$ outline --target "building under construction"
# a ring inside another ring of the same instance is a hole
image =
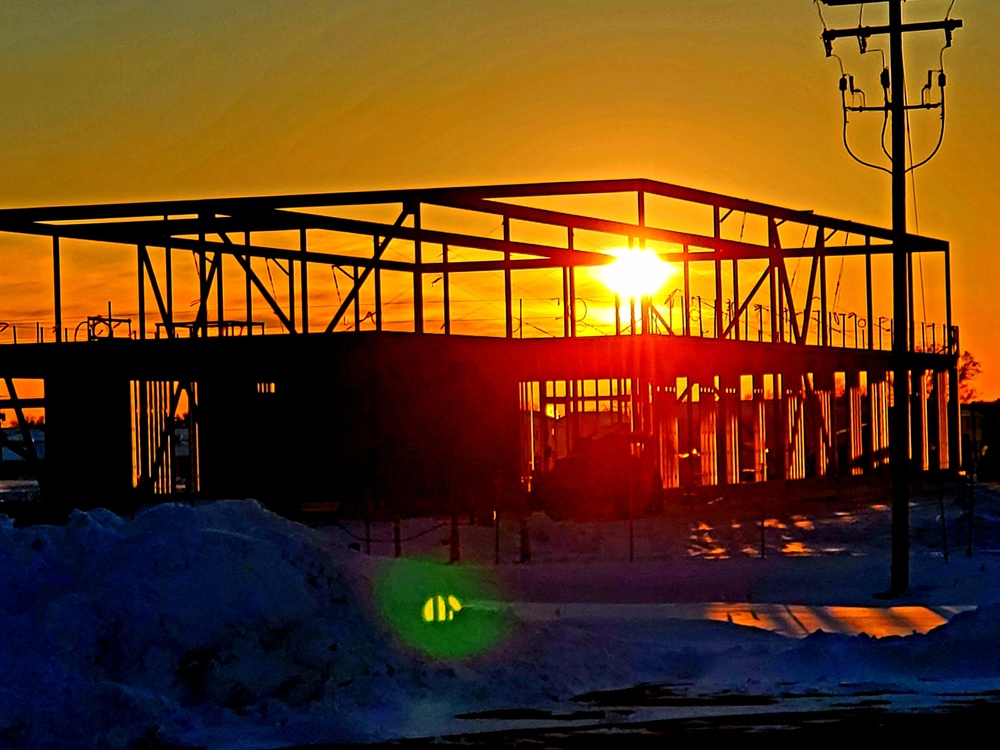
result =
[[[310,506],[402,514],[545,505],[555,512],[610,516],[700,496],[737,496],[773,489],[827,493],[851,478],[886,475],[890,440],[908,440],[913,472],[953,471],[960,463],[956,328],[952,325],[948,242],[907,235],[909,325],[893,328],[891,272],[893,233],[888,229],[642,179],[12,209],[0,211],[0,250],[21,277],[0,305],[0,372],[5,420],[22,428],[2,439],[39,478],[46,514],[98,505],[126,509],[167,497],[254,497],[291,516]],[[624,247],[654,251],[673,271],[656,293],[630,297],[606,284],[600,272]],[[892,404],[890,348],[897,335],[908,341],[909,404]],[[890,435],[890,410],[910,409],[910,435]],[[45,454],[39,457],[30,424],[44,420]]]

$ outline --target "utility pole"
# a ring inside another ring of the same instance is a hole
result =
[[[883,26],[861,26],[844,29],[825,29],[822,36],[827,54],[831,55],[834,40],[845,37],[856,37],[862,54],[866,51],[868,39],[873,36],[889,36],[889,69],[883,71],[881,85],[888,90],[888,100],[884,106],[845,106],[845,126],[847,111],[878,111],[891,116],[891,152],[893,335],[891,350],[893,381],[893,407],[890,464],[892,488],[891,519],[891,565],[888,597],[900,596],[909,587],[909,561],[910,437],[910,397],[909,370],[910,334],[909,305],[911,292],[908,274],[909,252],[907,233],[906,176],[909,170],[906,165],[906,110],[943,107],[944,73],[940,70],[938,82],[942,92],[942,103],[906,105],[903,48],[903,34],[935,30],[945,31],[946,46],[950,46],[953,30],[962,26],[962,21],[946,18],[942,21],[904,24],[902,20],[902,0],[819,0],[827,6],[870,5],[888,5],[888,24]],[[841,92],[847,91],[847,75],[841,80]],[[850,90],[854,93],[854,77],[850,77]]]

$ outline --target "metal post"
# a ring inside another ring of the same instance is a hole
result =
[[[249,252],[247,252],[246,259],[245,286],[245,293],[247,332],[249,336],[253,336],[253,309],[252,298],[251,259]],[[251,246],[251,233],[248,231],[244,233],[244,244],[247,249]]]
[[[513,339],[512,281],[512,276],[511,269],[509,264],[511,257],[509,250],[505,249],[503,254],[505,263],[504,272],[505,310],[506,318],[505,327],[506,339]],[[510,242],[510,220],[509,216],[503,216],[503,237],[505,245]],[[448,320],[447,301],[445,304],[446,326],[448,328]],[[448,289],[446,284],[445,293],[447,297]],[[447,276],[445,276],[445,285],[447,282]]]
[[[301,325],[303,333],[309,333],[308,302],[308,266],[305,256],[308,250],[307,237],[307,229],[300,229],[300,247],[303,257],[300,261],[301,314]]]
[[[360,310],[360,292],[354,295],[353,309],[354,319],[354,328],[355,332],[360,331],[361,320],[362,318]],[[353,287],[356,289],[360,282],[359,266],[353,266]]]
[[[54,300],[55,326],[56,341],[60,343],[63,339],[62,320],[61,287],[61,264],[59,236],[53,236],[53,278]]]
[[[531,552],[529,530],[527,517],[522,516],[520,520],[520,528],[519,532],[520,540],[520,563],[527,563],[531,561]]]
[[[445,269],[442,274],[443,311],[444,321],[444,331],[445,335],[450,335],[451,331],[450,290],[450,285],[449,274],[447,270],[449,248],[447,244],[442,244],[442,259]],[[507,309],[509,318],[511,317],[510,306],[510,292],[507,293],[508,304]],[[509,329],[511,324],[507,324]]]
[[[375,264],[374,273],[375,278],[374,285],[374,295],[375,317],[376,331],[382,331],[383,327],[382,302],[382,290],[381,267],[378,262],[379,242],[379,237],[373,237],[375,249],[374,260]],[[355,294],[356,301],[360,295],[360,289]],[[356,288],[358,283],[356,279],[355,286]]]
[[[288,299],[288,309],[289,333],[294,333],[296,330],[296,316],[295,289],[294,262],[290,257],[287,261]],[[221,274],[221,262],[220,264],[219,283],[221,288],[222,275]]]
[[[457,514],[453,513],[451,517],[450,543],[449,558],[450,563],[456,563],[460,561],[460,544],[458,518]]]
[[[422,264],[422,242],[417,238],[414,242],[414,265],[413,286],[414,298],[413,302],[414,310],[414,332],[423,334],[424,330],[423,292],[422,285],[423,281]],[[412,210],[414,229],[419,232],[422,228],[420,207],[419,202]]]
[[[138,245],[137,250],[138,292],[139,338],[141,340],[145,339],[146,327],[145,292],[145,267],[144,262],[146,254],[146,249],[144,245]]]
[[[214,262],[218,264],[216,284],[217,320],[219,328],[218,335],[224,335],[225,329],[224,323],[225,319],[224,291],[223,284],[223,276],[224,256],[221,252],[217,250],[215,255]]]
[[[207,337],[208,303],[208,296],[209,290],[206,284],[206,256],[204,248],[205,238],[205,233],[199,234],[199,248],[198,252],[199,260],[198,264],[199,286],[199,310],[204,309],[205,314],[201,321],[201,326],[199,330],[192,329],[192,335],[199,335],[202,337]]]

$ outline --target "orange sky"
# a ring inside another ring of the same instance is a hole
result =
[[[823,54],[820,19],[812,0],[493,0],[339,0],[335,2],[57,2],[53,0],[6,0],[0,4],[0,207],[237,195],[641,176],[882,225],[889,223],[889,177],[854,164],[842,146],[837,63]],[[948,77],[948,119],[944,145],[934,161],[916,173],[919,231],[952,242],[955,313],[963,344],[984,364],[978,385],[985,398],[1000,398],[1000,351],[993,345],[1000,304],[995,288],[1000,269],[989,240],[994,196],[1000,195],[1000,60],[993,32],[1000,28],[1000,4],[992,0],[957,0],[952,15],[966,22],[943,57]],[[36,262],[11,254],[0,278],[2,310],[43,311],[49,300],[29,300],[46,273],[47,252]],[[917,99],[928,69],[938,67],[939,33],[907,44],[910,100]],[[878,98],[878,53],[859,57],[856,44],[844,40],[835,48],[871,101]],[[109,267],[101,256],[70,258],[81,291],[98,282]],[[876,157],[879,118],[870,114],[851,131],[861,152]],[[909,0],[903,14],[910,20],[943,17],[951,0]],[[937,133],[936,114],[914,114],[914,148],[919,156]],[[858,9],[824,10],[829,26],[858,24]],[[864,23],[880,23],[879,10],[868,8]],[[0,239],[0,257],[12,245]]]

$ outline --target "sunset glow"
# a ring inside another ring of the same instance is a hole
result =
[[[653,295],[663,288],[676,273],[675,265],[661,259],[655,251],[642,248],[616,248],[605,253],[614,257],[614,261],[599,269],[598,274],[602,282],[611,290],[623,298],[640,298]]]

